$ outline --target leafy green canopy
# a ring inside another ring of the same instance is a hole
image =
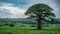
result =
[[[52,11],[54,10],[52,8],[45,4],[36,4],[34,5],[33,5],[30,7],[29,8],[26,12],[25,15],[29,15],[31,17],[37,17],[38,19],[38,15],[41,16],[42,19],[46,19],[46,17],[50,19],[53,17],[55,17],[55,15]]]

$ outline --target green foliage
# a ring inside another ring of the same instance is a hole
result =
[[[53,20],[52,19],[56,16],[55,15],[52,11],[54,10],[52,8],[45,4],[37,4],[33,5],[30,7],[29,8],[26,12],[25,15],[29,15],[30,17],[27,18],[34,18],[36,20],[40,17],[42,20],[47,21],[49,19],[49,22]],[[46,19],[47,17],[48,19]]]
[[[49,5],[43,4],[37,4],[33,5],[30,7],[29,8],[25,14],[33,13],[37,13],[38,10],[41,10],[38,12],[42,11],[45,12],[49,12],[53,10],[53,9],[48,6]]]
[[[14,27],[14,24],[12,23],[11,22],[10,27]]]

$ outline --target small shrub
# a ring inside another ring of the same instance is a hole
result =
[[[0,26],[4,26],[5,25],[0,25]]]
[[[14,27],[14,24],[12,23],[11,22],[10,27]]]
[[[7,23],[3,25],[9,25]]]

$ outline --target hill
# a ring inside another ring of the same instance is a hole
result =
[[[0,22],[20,22],[28,24],[36,24],[36,22],[30,19],[22,18],[0,18]],[[55,18],[53,23],[50,24],[60,24],[60,18]],[[45,23],[45,22],[44,21],[44,23]]]

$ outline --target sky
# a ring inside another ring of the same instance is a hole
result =
[[[60,19],[60,0],[0,0],[0,18],[24,18],[28,17],[23,14],[27,11],[28,8],[34,4],[36,4],[41,3],[49,5],[50,7],[54,9],[53,11],[58,19],[59,17]]]

